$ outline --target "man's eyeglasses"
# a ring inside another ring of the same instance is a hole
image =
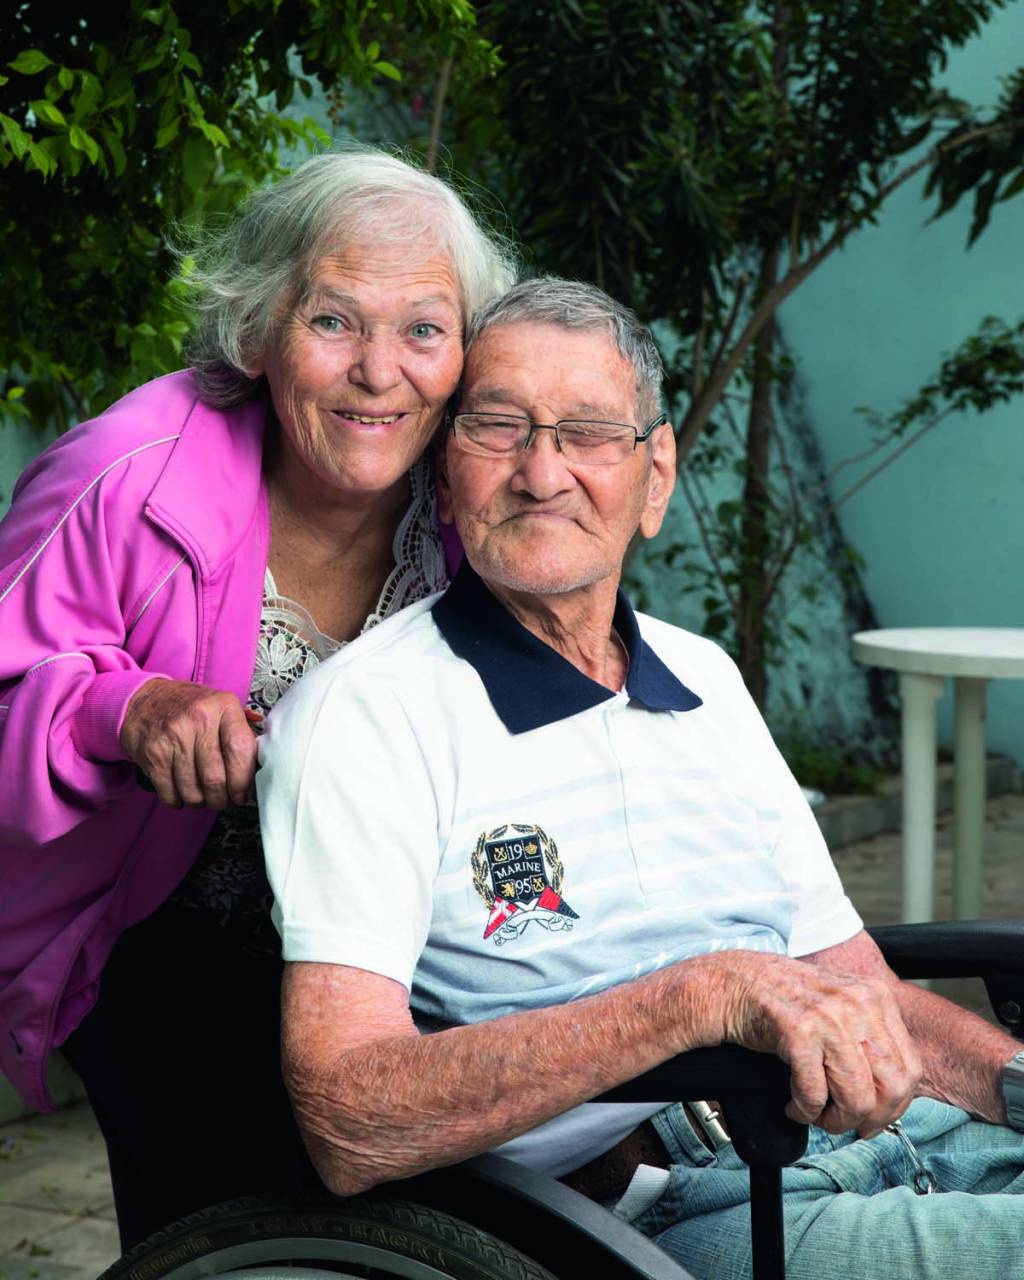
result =
[[[552,430],[555,434],[556,446],[569,462],[593,465],[606,465],[624,462],[634,451],[638,444],[647,441],[655,429],[668,421],[662,412],[642,430],[629,425],[597,420],[568,419],[552,424],[535,423],[524,416],[496,413],[459,413],[450,419],[450,427],[459,448],[468,453],[491,457],[513,456],[528,448],[537,430]]]

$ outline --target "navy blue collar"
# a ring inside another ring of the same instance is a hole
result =
[[[587,677],[559,653],[519,623],[484,584],[464,559],[448,591],[432,608],[434,620],[452,650],[476,669],[496,712],[511,733],[520,733],[565,719],[615,696],[611,690]],[[619,590],[613,625],[627,652],[629,664],[625,688],[629,697],[654,710],[688,711],[700,706],[703,701],[675,677],[641,636],[634,613],[624,594]]]

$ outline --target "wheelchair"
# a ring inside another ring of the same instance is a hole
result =
[[[349,1198],[319,1195],[259,1196],[215,1206],[155,1234],[109,1268],[99,1280],[197,1280],[215,1275],[247,1280],[499,1280],[694,1280],[689,1272],[628,1223],[556,1180],[494,1155],[485,1155]],[[736,1150],[750,1168],[752,1280],[785,1280],[781,1170],[804,1155],[808,1129],[789,1120],[783,1109],[789,1094],[789,1070],[780,1060],[729,1044],[683,1054],[601,1096],[600,1101],[636,1101],[714,1096],[720,1100]],[[1015,1036],[1024,1039],[1024,921],[976,921],[878,927],[870,931],[897,975],[913,979],[982,977],[997,1019]]]

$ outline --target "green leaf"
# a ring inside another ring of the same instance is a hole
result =
[[[40,50],[30,49],[22,52],[12,61],[7,64],[12,69],[22,74],[35,74],[49,66],[54,65],[51,59]]]
[[[374,40],[366,47],[365,55],[368,62],[373,63],[378,59],[380,52],[380,45],[378,41]]]
[[[1,87],[9,82],[9,77],[4,76],[0,73],[0,87]]]
[[[102,129],[102,136],[113,161],[115,177],[120,177],[126,169],[127,161],[125,150],[120,139],[114,131],[109,129]]]
[[[28,104],[38,119],[53,125],[60,126],[66,123],[64,115],[54,103],[45,99],[32,101]]]
[[[70,90],[74,82],[74,74],[68,67],[61,67],[58,72],[57,76],[59,83],[64,90]]]
[[[223,131],[217,126],[212,124],[205,119],[197,119],[194,123],[200,130],[209,142],[216,146],[229,147],[231,144],[229,139]]]
[[[72,124],[69,131],[69,139],[73,148],[86,154],[91,162],[95,164],[99,158],[100,153],[98,143],[78,125]]]
[[[50,177],[56,170],[57,166],[55,160],[40,146],[30,141],[28,145],[28,151],[30,159],[26,167],[30,168],[34,167],[40,171],[44,177]]]
[[[1024,169],[1002,190],[999,196],[999,201],[1004,201],[1015,196],[1024,190]]]
[[[156,136],[155,147],[158,151],[165,147],[177,136],[180,126],[180,119],[176,118],[159,130]]]
[[[402,74],[394,65],[389,62],[383,61],[378,61],[373,64],[373,70],[392,80],[398,81],[402,81]]]
[[[17,159],[21,159],[25,153],[31,140],[29,135],[12,119],[8,116],[0,113],[0,125],[11,149]]]
[[[199,133],[191,131],[182,148],[182,171],[187,185],[194,191],[201,191],[212,178],[216,165],[216,159],[210,143]]]
[[[9,389],[6,397],[8,401],[14,401],[20,399],[25,393],[25,386],[14,386]]]
[[[332,140],[331,135],[317,122],[311,118],[304,118],[301,122],[299,127],[302,134],[311,148],[314,144],[319,143],[330,147]]]
[[[102,96],[102,90],[99,80],[90,73],[83,73],[81,77],[81,86],[73,101],[74,118],[79,121],[93,114]]]

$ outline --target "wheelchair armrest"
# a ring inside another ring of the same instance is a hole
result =
[[[789,1165],[802,1156],[807,1145],[807,1126],[791,1121],[783,1110],[790,1096],[789,1067],[777,1057],[728,1043],[679,1055],[603,1094],[594,1101],[672,1101],[712,1098],[721,1102],[733,1144],[740,1157],[753,1168]]]
[[[899,976],[907,978],[982,977],[989,972],[1016,972],[1024,974],[1024,920],[977,920],[880,926],[867,930],[880,948],[889,964]]]
[[[952,978],[979,977],[983,979],[996,1016],[1011,1033],[1019,1038],[1024,1037],[1024,920],[979,920],[881,926],[869,930],[891,968],[902,978]]]

